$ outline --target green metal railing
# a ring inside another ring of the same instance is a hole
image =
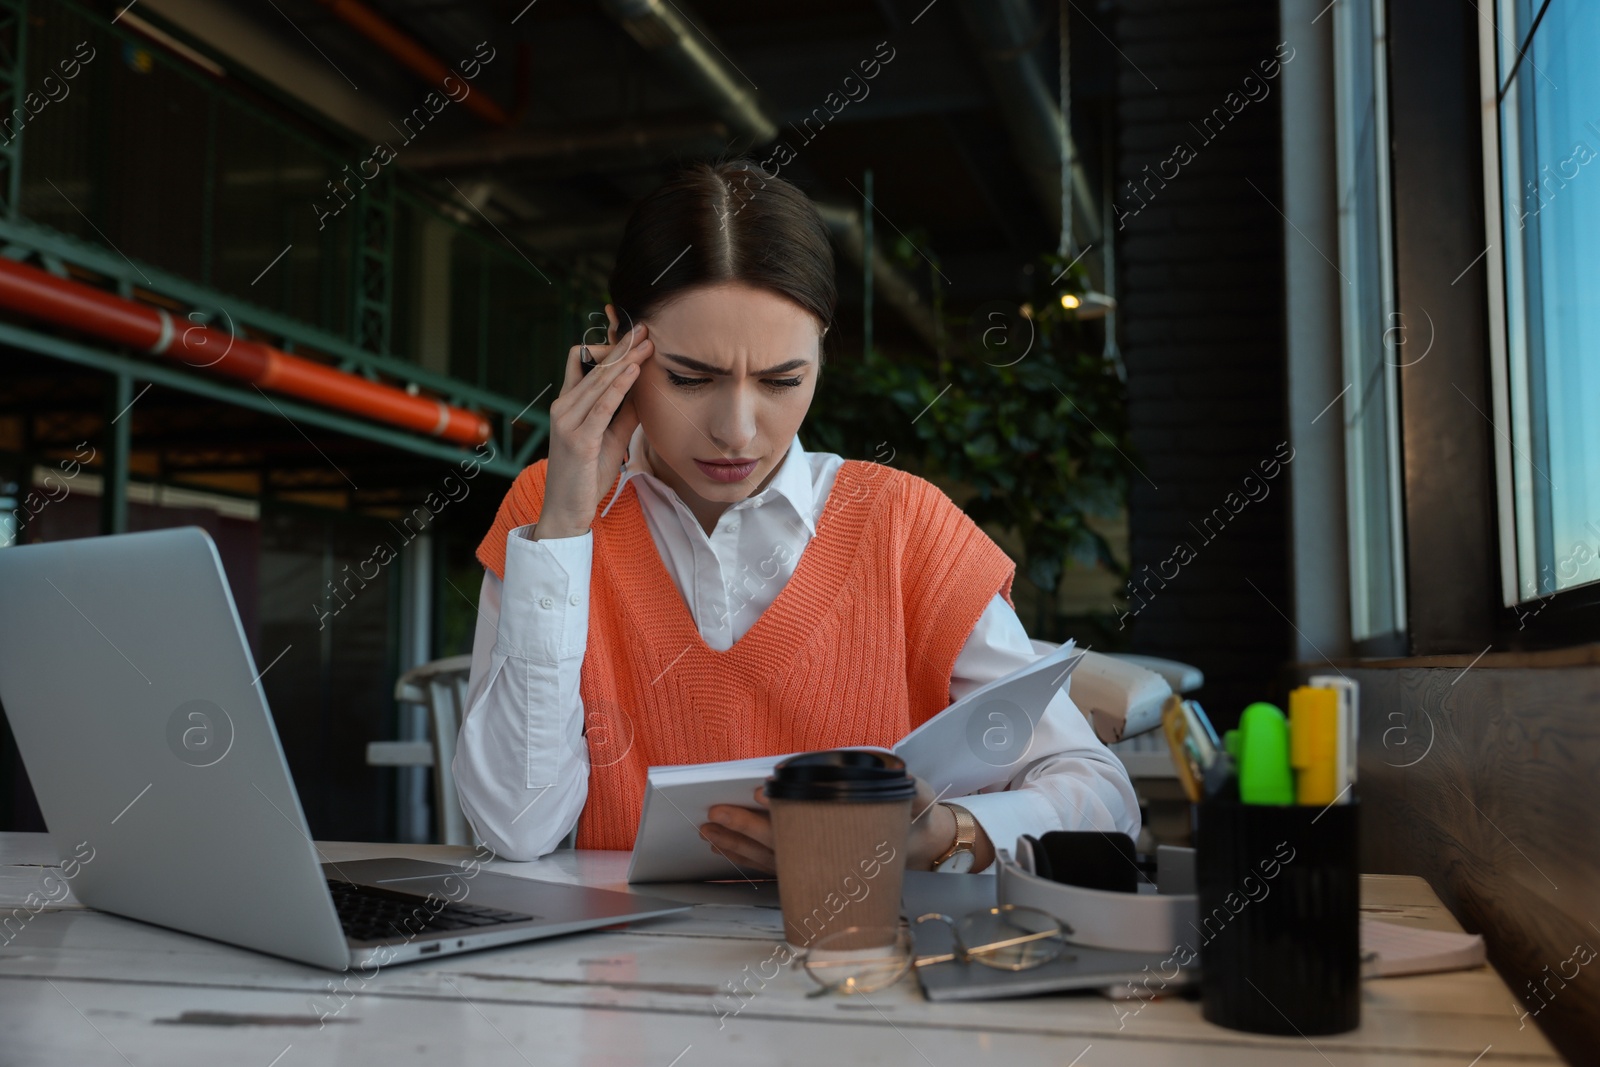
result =
[[[24,95],[23,72],[26,68],[26,0],[0,0],[0,123],[10,119],[22,107]],[[0,207],[0,216],[13,217],[17,209],[20,191],[20,139],[10,127],[0,126],[0,196],[5,201]]]
[[[345,167],[372,150],[244,71],[219,82],[70,0],[0,0],[0,104],[47,100],[0,149],[0,239],[4,255],[63,273],[68,264],[91,272],[125,295],[144,291],[177,301],[217,328],[247,331],[283,349],[486,414],[494,428],[497,473],[515,474],[548,436],[548,416],[531,404],[546,386],[558,382],[570,338],[581,332],[577,308],[592,299],[554,267],[539,269],[501,237],[463,225],[446,212],[450,196],[392,163],[333,218],[321,218],[314,206]],[[247,407],[260,408],[260,394],[203,375],[5,324],[0,341]],[[450,445],[310,405],[279,402],[314,424],[440,458],[465,454]],[[61,64],[88,48],[94,56],[64,80]],[[448,249],[448,271],[436,263],[439,248]],[[57,87],[49,98],[40,95],[48,75]]]

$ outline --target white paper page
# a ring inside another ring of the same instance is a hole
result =
[[[1040,754],[1033,747],[1034,732],[1048,704],[1083,658],[1070,640],[1036,662],[980,688],[945,709],[899,742],[893,750],[904,759],[910,772],[932,784],[936,795],[963,796],[1012,777]]]
[[[1361,950],[1363,958],[1363,977],[1394,976],[1437,972],[1481,966],[1487,961],[1483,936],[1461,932],[1428,930],[1363,918],[1360,927]]]

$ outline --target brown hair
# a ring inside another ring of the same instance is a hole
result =
[[[611,302],[616,306],[621,329],[625,329],[691,288],[724,282],[738,282],[765,289],[788,299],[814,315],[824,335],[832,323],[837,297],[832,247],[826,227],[812,202],[794,184],[765,172],[753,160],[739,159],[689,165],[643,199],[628,219],[610,279]]]

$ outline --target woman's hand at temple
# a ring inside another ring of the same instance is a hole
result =
[[[614,482],[639,419],[628,391],[639,378],[641,364],[655,352],[646,324],[640,323],[611,344],[586,346],[596,366],[586,375],[580,367],[581,345],[569,350],[562,391],[550,406],[550,445],[544,498],[534,539],[578,536],[589,530],[601,500]]]
[[[771,817],[761,785],[753,793],[760,810],[730,805],[713,805],[709,811],[710,821],[700,825],[701,836],[710,842],[713,851],[725,856],[740,868],[753,868],[768,873],[776,873]],[[906,870],[930,870],[934,861],[951,847],[956,837],[955,815],[947,808],[935,802],[934,790],[919,777],[911,811],[912,819],[907,847]],[[993,847],[981,825],[977,829],[973,870],[982,870],[994,857]]]

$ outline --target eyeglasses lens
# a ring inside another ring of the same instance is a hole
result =
[[[1061,926],[1054,917],[1040,910],[1026,907],[1004,906],[966,915],[957,925],[960,938],[974,960],[999,969],[1019,970],[1048,962],[1062,953]]]

